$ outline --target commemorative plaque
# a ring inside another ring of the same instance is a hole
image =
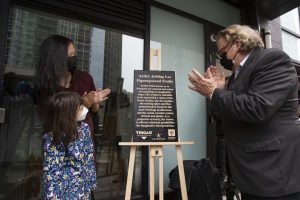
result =
[[[176,92],[175,83],[175,71],[150,71],[134,70],[134,109],[133,142],[173,142],[178,141],[177,124]]]

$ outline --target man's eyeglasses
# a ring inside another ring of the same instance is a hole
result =
[[[225,51],[230,44],[230,43],[226,45],[221,48],[217,51],[217,56],[221,58],[222,56],[225,52]]]

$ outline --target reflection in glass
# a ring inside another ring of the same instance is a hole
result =
[[[4,73],[1,85],[0,107],[4,107],[6,111],[5,123],[0,125],[0,199],[38,199],[41,195],[41,163],[42,159],[41,144],[42,127],[35,112],[35,107],[31,97],[35,70],[39,56],[39,47],[42,41],[49,36],[55,34],[63,35],[73,40],[77,49],[78,69],[89,72],[93,77],[97,89],[109,87],[113,91],[108,101],[102,104],[99,112],[94,116],[95,130],[95,138],[97,177],[98,186],[94,194],[95,199],[111,199],[122,198],[125,192],[128,157],[129,148],[117,146],[119,141],[131,141],[132,120],[131,116],[133,89],[133,69],[143,69],[143,40],[111,31],[45,14],[38,14],[21,9],[13,8],[10,12],[10,17],[6,45],[4,65]],[[140,196],[141,186],[141,153],[137,152],[134,185],[132,195]]]
[[[161,43],[153,41],[150,41],[150,70],[161,70]]]

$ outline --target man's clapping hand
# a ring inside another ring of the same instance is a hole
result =
[[[214,66],[210,66],[207,70],[203,76],[195,69],[194,69],[188,74],[188,78],[191,84],[190,86],[189,84],[189,88],[199,93],[204,96],[211,98],[211,97],[213,93],[216,88],[224,89],[225,85],[225,78],[224,73],[219,71],[219,69]]]

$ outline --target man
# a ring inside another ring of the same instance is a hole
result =
[[[298,105],[297,98],[298,83],[296,71],[290,58],[283,52],[277,49],[263,49],[264,45],[260,37],[256,31],[246,26],[231,25],[217,34],[215,38],[222,65],[227,69],[231,68],[233,72],[226,89],[224,76],[212,65],[203,76],[194,69],[188,76],[191,84],[189,88],[210,99],[212,111],[223,118],[224,130],[229,166],[234,182],[240,191],[243,200],[256,200],[260,199],[281,200],[300,199],[300,124],[297,120],[296,110]]]

